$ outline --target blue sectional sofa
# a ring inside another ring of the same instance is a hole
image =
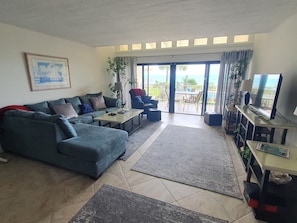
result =
[[[63,115],[59,114],[52,114],[51,107],[59,102],[66,103],[66,99],[60,100],[26,105],[32,111],[16,110],[10,110],[5,112],[3,116],[1,126],[2,130],[0,137],[2,147],[5,151],[10,152],[34,159],[88,175],[96,179],[119,157],[125,152],[128,133],[122,130],[99,126],[93,121],[93,117],[103,114],[110,109],[113,110],[118,108],[111,106],[104,109],[86,113],[87,114],[81,114],[74,118],[67,118]],[[117,99],[107,99],[105,102],[116,105]],[[89,100],[90,94],[85,97]],[[76,96],[72,100],[77,101]]]
[[[101,92],[97,93],[87,94],[80,96],[76,96],[69,98],[62,98],[55,100],[39,102],[40,103],[29,104],[23,105],[28,108],[32,111],[38,111],[43,112],[47,114],[56,114],[54,110],[55,106],[70,104],[76,113],[78,117],[71,117],[67,120],[73,124],[78,123],[93,124],[97,125],[99,121],[94,121],[94,118],[106,113],[106,112],[110,112],[120,108],[121,107],[121,103],[120,99],[112,98],[104,96]],[[106,107],[107,108],[98,109],[94,109],[92,103],[91,98],[96,98],[100,96],[103,96]],[[92,109],[90,110],[86,109],[87,107]]]

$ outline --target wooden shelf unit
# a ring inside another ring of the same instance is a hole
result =
[[[278,116],[271,120],[266,120],[261,118],[256,114],[250,110],[249,110],[247,106],[242,106],[236,105],[235,107],[237,111],[236,122],[236,132],[234,136],[234,141],[240,153],[241,148],[246,149],[246,141],[248,140],[268,142],[273,142],[275,129],[282,129],[283,133],[282,137],[281,144],[285,143],[286,136],[288,129],[296,129],[296,126],[283,118]],[[247,158],[241,156],[246,168]]]

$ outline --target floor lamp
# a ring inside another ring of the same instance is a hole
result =
[[[114,86],[114,89],[117,93],[117,98],[119,99],[121,96],[122,87],[122,83],[120,82],[116,82]]]

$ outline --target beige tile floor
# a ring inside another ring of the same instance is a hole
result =
[[[163,124],[127,161],[117,161],[108,169],[104,173],[100,178],[95,181],[89,177],[39,162],[6,153],[1,154],[1,156],[8,158],[9,162],[5,164],[0,163],[0,222],[5,223],[63,223],[68,222],[71,218],[92,196],[103,184],[107,184],[167,202],[192,210],[236,223],[253,223],[260,222],[255,219],[250,209],[244,201],[205,190],[150,176],[129,170],[141,156],[149,146],[157,137],[167,124],[181,125],[185,126],[201,128],[212,128],[203,123],[203,117],[198,116],[162,113],[162,120]],[[247,177],[240,160],[235,147],[230,136],[226,136],[230,149],[239,184],[242,191],[242,181]]]

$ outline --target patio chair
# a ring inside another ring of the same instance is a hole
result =
[[[179,94],[175,94],[175,97],[174,102],[178,107],[179,109],[181,105],[182,100],[183,102],[183,97]],[[166,104],[166,108],[170,107],[169,106],[169,90],[170,89],[166,88],[164,90],[167,102]]]
[[[190,103],[191,104],[195,105],[196,109],[197,113],[198,112],[199,102],[203,93],[203,91],[200,91],[196,94],[198,95],[185,95],[184,97],[183,104],[184,102],[183,110],[183,112],[187,103],[188,107]]]
[[[200,91],[197,95],[195,99],[195,102],[194,102],[196,106],[196,110],[198,113],[199,103],[199,102],[203,94],[203,91]]]

